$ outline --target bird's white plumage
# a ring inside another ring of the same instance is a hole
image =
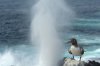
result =
[[[79,56],[83,55],[80,53],[82,52],[81,47],[77,46],[79,47],[75,47],[74,45],[72,45],[69,50],[70,52],[71,50],[72,55]]]

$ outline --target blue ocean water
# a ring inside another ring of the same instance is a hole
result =
[[[20,66],[27,66],[27,64],[31,66],[32,65],[34,64],[33,61],[36,56],[35,54],[38,52],[34,51],[37,49],[34,46],[30,45],[29,40],[30,22],[31,24],[30,15],[30,11],[33,4],[34,2],[35,4],[35,0],[31,1],[33,0],[1,0],[0,3],[0,61],[0,66],[9,66],[13,65]],[[67,26],[66,25],[62,26],[61,30],[59,30],[59,33],[63,42],[65,42],[72,37],[75,37],[78,41],[79,44],[83,46],[86,52],[85,53],[83,57],[83,59],[90,58],[94,59],[99,58],[100,52],[100,48],[99,50],[100,44],[100,9],[99,5],[100,1],[98,0],[75,0],[77,1],[72,0],[68,0],[68,2],[69,4],[76,13],[77,17],[75,19],[72,23],[72,27],[69,31],[65,30],[67,29]],[[70,45],[68,45],[64,43],[65,47],[65,56],[70,57],[71,57],[67,52],[67,50]],[[15,61],[17,62],[14,62]]]

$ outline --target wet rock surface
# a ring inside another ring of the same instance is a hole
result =
[[[100,66],[100,63],[95,61],[96,60],[88,60],[88,62],[76,60],[74,59],[66,58],[64,61],[64,62],[63,66]]]

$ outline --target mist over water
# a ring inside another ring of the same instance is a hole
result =
[[[39,0],[35,6],[33,6],[33,8],[32,12],[35,14],[33,18],[32,17],[31,30],[31,38],[32,44],[36,46],[37,48],[38,46],[39,51],[38,62],[36,66],[57,66],[59,61],[62,60],[62,59],[64,55],[64,46],[61,39],[59,38],[59,34],[57,32],[57,28],[59,29],[58,27],[63,25],[67,25],[69,27],[71,18],[73,18],[73,13],[71,9],[65,4],[64,0]]]

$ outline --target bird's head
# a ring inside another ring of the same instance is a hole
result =
[[[77,45],[77,40],[74,38],[70,39],[67,43],[71,43],[73,45]]]

